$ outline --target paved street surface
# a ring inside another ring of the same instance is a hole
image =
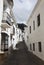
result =
[[[27,47],[17,50],[13,50],[11,54],[7,57],[7,60],[6,58],[3,64],[4,65],[44,65],[44,62],[34,55],[31,53],[27,51],[29,50],[25,49]],[[24,46],[23,45],[23,47],[24,47]]]

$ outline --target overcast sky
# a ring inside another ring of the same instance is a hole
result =
[[[14,0],[14,8],[13,9],[15,17],[18,23],[19,21],[20,23],[23,22],[25,23],[30,15],[30,14],[32,11],[37,1],[38,0]]]

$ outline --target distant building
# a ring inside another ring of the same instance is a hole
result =
[[[25,35],[26,37],[24,37],[28,39],[27,40],[26,42],[28,43],[26,43],[28,47],[28,50],[43,60],[44,60],[44,0],[38,0],[38,1],[32,13],[27,22],[28,28],[25,29]],[[28,36],[29,37],[27,37],[27,36]]]
[[[21,29],[19,29],[16,25],[15,28],[15,35],[13,36],[14,40],[13,45],[13,49],[16,49],[16,44],[18,44],[21,40],[22,42],[22,33]]]

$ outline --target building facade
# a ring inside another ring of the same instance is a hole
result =
[[[13,0],[1,0],[1,2],[0,6],[1,4],[0,8],[1,12],[0,13],[1,13],[0,17],[1,15],[0,24],[1,22],[0,27],[0,53],[3,53],[9,51],[9,50],[13,44],[12,43],[14,33],[15,35],[15,30],[14,26],[16,23],[15,22],[12,11],[13,5]],[[13,24],[14,24],[14,25],[13,25]]]
[[[13,49],[16,49],[16,44],[18,44],[21,40],[22,42],[22,33],[21,29],[19,29],[16,25],[15,28],[15,35],[13,35]]]
[[[3,0],[0,0],[1,4],[0,2],[0,50],[1,48],[1,24],[3,12]],[[0,51],[1,53],[1,49]]]
[[[26,42],[28,42],[26,43],[28,47],[28,50],[43,60],[44,60],[44,0],[38,0],[37,4],[36,5],[31,15],[29,18],[27,22],[28,28],[27,29],[25,29],[25,32],[26,32],[25,35],[27,35],[25,38],[27,38],[27,41]],[[28,36],[28,37],[27,37]]]

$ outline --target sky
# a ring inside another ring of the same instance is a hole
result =
[[[34,7],[37,2],[37,0],[14,0],[14,5],[13,10],[15,18],[18,23],[26,23],[26,22],[28,19]]]

